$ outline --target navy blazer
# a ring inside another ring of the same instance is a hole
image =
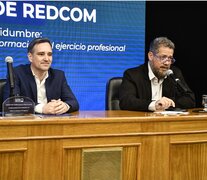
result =
[[[129,69],[124,72],[122,84],[121,85],[119,94],[120,98],[120,108],[124,110],[144,111],[148,111],[148,107],[152,100],[151,82],[148,75],[148,67],[147,63],[138,67],[132,68]],[[194,108],[195,106],[195,96],[191,89],[187,85],[181,72],[180,69],[174,66],[170,66],[175,76],[176,77],[180,79],[187,89],[187,92],[183,93],[175,84],[171,77],[167,77],[163,82],[162,95],[171,99],[175,101],[175,106],[178,108],[183,108],[185,109],[190,108]]]
[[[49,75],[45,82],[46,94],[46,95],[48,102],[52,100],[53,99],[60,99],[64,102],[68,104],[70,108],[68,112],[73,112],[79,110],[79,104],[76,98],[71,89],[67,83],[67,81],[64,72],[60,70],[50,68],[48,71],[48,75]],[[34,76],[33,75],[30,67],[30,63],[25,65],[20,65],[14,68],[15,82],[14,94],[16,95],[29,97],[30,98],[37,104],[37,88]],[[4,90],[4,100],[9,97],[10,93],[10,89],[9,80],[7,77],[7,82],[5,87]]]

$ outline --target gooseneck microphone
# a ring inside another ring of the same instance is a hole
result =
[[[7,56],[5,59],[5,61],[7,64],[7,71],[9,79],[10,87],[10,97],[13,97],[14,95],[15,80],[14,79],[13,64],[13,58],[11,56]]]
[[[184,85],[180,80],[179,78],[176,78],[172,70],[170,68],[168,71],[167,69],[166,75],[172,78],[176,85],[177,87],[178,85],[178,87],[181,91],[186,92],[188,91],[186,87]]]

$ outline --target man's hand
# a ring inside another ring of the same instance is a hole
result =
[[[68,111],[69,108],[68,107],[65,102],[64,102],[59,99],[57,100],[52,100],[43,107],[43,114],[62,114]]]
[[[175,107],[175,104],[173,100],[166,97],[162,97],[161,99],[156,101],[155,105],[155,109],[158,111],[161,111],[166,109],[170,107],[170,106]]]

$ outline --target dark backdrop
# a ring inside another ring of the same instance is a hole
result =
[[[187,82],[190,87],[194,92],[196,96],[196,101],[197,107],[201,107],[201,98],[202,94],[207,94],[207,65],[205,65],[207,60],[207,19],[207,2],[169,2],[147,1],[146,4],[146,45],[146,53],[148,50],[150,41],[158,36],[166,36],[170,39],[175,43],[175,52],[176,66],[182,69],[183,74]]]

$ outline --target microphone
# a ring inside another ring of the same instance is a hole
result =
[[[5,59],[5,61],[7,64],[7,70],[9,78],[10,88],[10,97],[13,97],[14,95],[14,89],[15,85],[14,76],[13,67],[12,62],[13,64],[13,58],[11,56],[7,56]]]
[[[188,91],[186,87],[184,85],[180,80],[180,79],[175,77],[173,72],[170,68],[168,71],[167,69],[166,75],[172,78],[175,83],[180,89],[181,90],[184,92],[187,92]]]

